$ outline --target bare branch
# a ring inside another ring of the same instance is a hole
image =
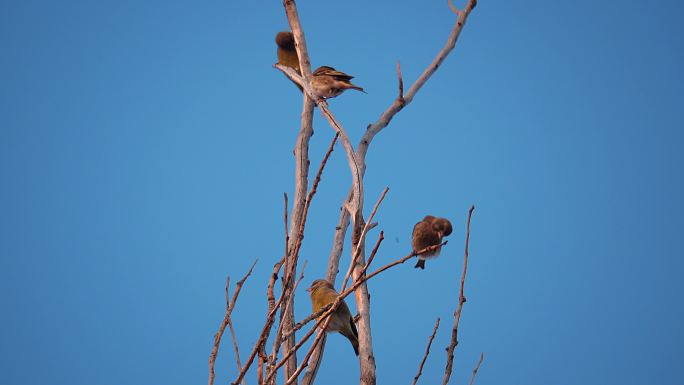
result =
[[[265,383],[263,381],[265,368],[268,361],[268,356],[266,355],[264,345],[263,347],[263,344],[258,353],[259,357],[258,365],[257,370],[257,384],[261,385]]]
[[[469,385],[473,385],[475,377],[484,358],[483,353],[481,353],[479,360],[475,368],[474,368],[470,383],[469,384]]]
[[[368,220],[363,229],[357,242],[357,244],[363,242],[368,231],[379,206],[384,199],[389,189],[387,186],[383,191],[379,199],[376,203]],[[342,289],[340,290],[345,290],[348,280],[361,253],[361,248],[357,247],[352,257],[352,260],[348,271],[343,282]]]
[[[328,317],[323,327],[319,330],[318,334],[311,347],[307,353],[302,361],[302,363],[297,369],[294,374],[290,377],[284,385],[289,385],[293,383],[304,368],[308,366],[309,361],[314,351],[317,347],[319,343],[322,343],[322,340],[326,337],[326,333],[324,331],[330,321],[333,317]]]
[[[466,276],[468,263],[470,230],[471,219],[473,211],[475,207],[471,206],[469,210],[467,223],[463,270],[460,282],[459,299],[458,306],[454,314],[454,323],[452,329],[451,341],[449,346],[447,349],[447,362],[445,370],[445,374],[443,380],[442,385],[446,385],[449,382],[453,367],[454,351],[458,343],[458,330],[462,308],[466,300],[464,293],[464,284]]]
[[[363,206],[363,183],[358,163],[354,149],[350,142],[345,130],[329,110],[325,100],[319,100],[318,106],[322,113],[333,129],[339,134],[346,153],[349,165],[352,175],[352,188],[354,192],[352,198],[347,207],[355,223],[359,221],[361,214],[361,210]]]
[[[397,63],[398,87],[399,87],[399,94],[397,99],[402,103],[404,102],[404,87],[403,80],[401,72],[401,66],[399,60]]]
[[[275,362],[279,349],[281,345],[281,341],[283,334],[284,323],[281,322],[278,327],[276,333],[270,360],[271,362]],[[304,271],[308,263],[305,261],[301,272],[299,277],[295,283],[293,289],[293,293],[295,292],[299,284],[302,280],[304,276]],[[285,312],[289,311],[294,298],[294,294],[288,298],[287,304],[286,302],[285,307]],[[271,379],[271,376],[267,377]]]
[[[372,262],[378,250],[380,245],[384,239],[384,233],[385,232],[381,231],[375,246],[374,247],[368,260],[363,268],[362,273],[361,271],[362,276],[366,271]]]
[[[284,227],[285,235],[284,254],[286,257],[289,253],[289,243],[290,237],[289,239],[288,218],[288,197],[286,192],[283,193],[284,199]]]
[[[238,370],[242,370],[242,367],[239,354],[239,350],[236,338],[236,334],[233,326],[231,318],[229,316],[228,321],[228,326],[231,333],[231,337],[235,353]],[[242,384],[245,385],[245,381],[243,377],[243,379]]]
[[[226,326],[230,323],[230,317],[233,310],[242,287],[247,278],[251,275],[254,267],[258,260],[257,258],[244,277],[237,283],[235,292],[231,301],[228,301],[228,291],[229,277],[227,278],[226,287],[226,298],[227,306],[226,313],[217,333],[214,335],[214,342],[209,359],[209,377],[208,384],[213,385],[215,375],[214,366],[218,352],[222,336],[223,336]],[[239,354],[237,357],[239,367],[240,364],[239,359]],[[235,345],[236,353],[237,356],[237,345]]]
[[[309,205],[314,195],[317,191],[317,188],[321,178],[322,173],[333,150],[339,136],[339,133],[336,133],[332,140],[326,153],[322,160],[320,165],[310,192],[307,198],[307,205]]]
[[[275,315],[280,305],[283,301],[284,293],[282,293],[278,300],[274,305],[267,315],[267,319],[258,338],[252,351],[243,368],[240,372],[236,380],[231,384],[236,385],[241,382],[252,363],[257,353],[263,349],[263,345],[268,338],[271,328],[275,319]]]
[[[309,164],[308,155],[308,143],[313,132],[312,123],[314,101],[309,97],[310,93],[304,93],[302,123],[295,152],[297,164],[296,169],[296,185],[293,210],[292,211],[290,243],[301,243],[303,235],[302,226],[307,185],[307,177]],[[305,90],[310,91],[311,74],[310,63],[303,31],[300,25],[296,7],[293,0],[285,0],[284,5],[289,24],[292,31],[301,71],[303,77]],[[293,251],[294,247],[290,244],[283,284],[283,293],[286,298],[293,295],[292,288],[293,280],[296,270],[298,251]],[[281,323],[284,322],[286,327],[291,327],[294,317],[292,309],[286,313],[281,315]],[[296,356],[293,356],[285,368],[286,376],[290,376],[297,364]],[[289,349],[295,344],[294,337],[290,337],[284,341],[285,349]]]
[[[302,122],[295,149],[296,166],[295,189],[294,202],[292,210],[289,243],[284,274],[282,294],[287,298],[292,295],[292,287],[297,265],[299,247],[296,247],[297,251],[293,251],[294,248],[293,243],[301,244],[303,236],[303,223],[305,219],[304,207],[306,202],[308,183],[308,173],[309,163],[308,152],[310,139],[313,134],[312,120],[313,118],[313,102],[305,95],[302,116]],[[293,308],[289,311],[281,315],[281,322],[290,328],[294,320]],[[285,369],[286,373],[292,373],[297,364],[296,356],[293,356]],[[288,349],[295,345],[294,337],[284,340],[285,348]]]
[[[267,357],[265,357],[265,353],[261,349],[259,352],[259,357],[257,365],[257,382],[259,385],[263,384],[263,372],[265,364],[267,360]],[[243,381],[244,383],[244,379],[243,377]]]
[[[460,15],[461,11],[453,4],[452,0],[448,0],[448,4],[450,8],[457,16]]]
[[[436,323],[434,327],[433,332],[430,337],[427,346],[426,351],[421,362],[419,366],[418,372],[414,378],[412,385],[416,385],[417,382],[422,372],[423,367],[430,352],[430,348],[437,331],[440,323],[440,318],[437,318]]]
[[[395,100],[386,111],[384,111],[376,122],[370,125],[361,140],[357,149],[357,158],[360,160],[359,165],[362,175],[365,174],[365,157],[369,144],[376,135],[389,124],[393,117],[407,105],[409,104],[420,89],[434,73],[454,48],[461,31],[470,13],[476,4],[476,0],[469,0],[467,6],[458,15],[456,23],[453,28],[444,47],[441,49],[433,60],[405,94],[402,102]]]

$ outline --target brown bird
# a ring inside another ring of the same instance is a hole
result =
[[[311,81],[313,90],[317,97],[324,98],[324,99],[336,97],[348,89],[354,89],[365,93],[364,89],[351,83],[352,76],[336,70],[332,67],[326,66],[321,66],[315,70]]]
[[[297,73],[301,74],[300,65],[295,46],[295,41],[292,32],[286,31],[282,31],[277,34],[275,40],[278,47],[277,52],[278,64],[292,68],[297,71]]]
[[[331,314],[331,318],[326,329],[327,333],[336,331],[345,336],[350,341],[357,356],[359,355],[359,346],[357,329],[350,311],[346,303],[342,301],[336,310]],[[310,293],[312,304],[312,311],[315,313],[330,303],[334,302],[338,295],[331,283],[322,279],[317,279],[312,282],[311,287],[306,290]]]
[[[412,246],[415,251],[419,251],[428,247],[441,244],[443,237],[451,234],[452,228],[450,221],[445,218],[440,218],[429,215],[426,215],[423,220],[415,224],[412,235]],[[441,250],[441,246],[432,251],[425,252],[419,255],[419,259],[414,267],[424,269],[425,267],[425,259],[438,256]]]

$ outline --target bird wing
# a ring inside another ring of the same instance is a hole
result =
[[[319,76],[324,75],[331,76],[339,80],[348,81],[354,78],[354,77],[343,72],[335,70],[333,67],[327,66],[322,66],[318,68],[313,72],[313,76]]]
[[[358,333],[357,328],[355,324],[354,319],[351,315],[349,319],[352,331],[355,337],[358,339]]]

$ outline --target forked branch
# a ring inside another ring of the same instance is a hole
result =
[[[228,288],[230,279],[227,277],[226,288],[226,313],[217,333],[214,335],[214,342],[209,359],[209,377],[208,384],[213,385],[215,374],[214,367],[221,340],[226,328],[231,322],[230,318],[241,290],[244,283],[251,274],[257,262],[256,259],[246,274],[236,285],[236,289],[231,301],[228,300]],[[239,354],[236,342],[234,346],[235,347],[236,357],[238,364],[238,368],[240,365]]]

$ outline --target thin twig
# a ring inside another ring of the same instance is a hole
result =
[[[240,372],[236,380],[231,384],[235,385],[241,382],[245,375],[247,371],[253,362],[255,357],[262,348],[263,350],[263,345],[267,339],[274,321],[276,312],[278,308],[282,302],[284,297],[282,292],[278,300],[274,305],[273,309],[269,311],[265,325],[264,325],[255,345],[252,351],[243,368]]]
[[[283,334],[282,333],[285,325],[281,322],[278,327],[275,336],[275,342],[274,340],[270,361],[275,362],[281,343]],[[295,283],[293,288],[293,292],[295,292],[299,284],[302,280],[304,276],[304,272],[307,265],[307,261],[305,261],[303,265],[301,270],[300,275]],[[294,298],[294,296],[290,296],[287,303],[285,305],[285,312],[289,311]]]
[[[479,360],[476,366],[473,371],[473,372],[469,385],[473,385],[475,378],[476,375],[484,358],[483,353],[481,353]]]
[[[430,352],[430,348],[437,331],[440,323],[440,318],[437,318],[433,331],[429,339],[426,349],[425,353],[421,362],[417,373],[414,378],[412,385],[416,385],[417,382],[422,373],[422,370],[425,363]]]
[[[228,321],[228,326],[231,333],[231,337],[235,353],[237,364],[238,370],[242,370],[242,367],[239,354],[239,350],[236,338],[236,334],[233,326],[231,318],[229,316]],[[245,385],[245,381],[243,377],[243,379],[242,384]]]
[[[310,350],[301,364],[303,365],[307,364],[309,358],[313,350],[320,339],[320,335],[327,326],[332,318],[330,315],[342,301],[339,299],[325,307],[329,310],[329,311],[319,318],[313,328],[291,349],[287,353],[268,376],[266,380],[269,384],[279,368],[285,363],[286,363],[289,357],[296,353],[301,347],[316,330],[317,327],[322,324],[319,335],[314,341]],[[286,384],[291,382],[301,372],[301,368],[297,368],[292,375],[286,377],[288,378]]]
[[[453,4],[452,0],[448,0],[448,4],[450,8],[457,16],[460,15],[461,11]]]
[[[327,325],[333,317],[329,317],[319,331],[317,336],[309,350],[302,361],[302,362],[293,375],[288,379],[284,385],[290,385],[296,380],[297,376],[301,373],[303,369],[307,367],[310,359],[314,351],[318,345],[326,335],[324,331],[327,327]]]
[[[230,317],[233,310],[242,287],[247,278],[251,275],[252,271],[258,260],[257,258],[246,274],[236,285],[236,290],[231,301],[227,301],[227,307],[225,316],[217,332],[214,337],[214,342],[209,359],[209,377],[208,384],[213,385],[215,375],[214,366],[218,352],[222,336],[223,336],[226,326],[230,323]],[[226,300],[228,297],[228,288],[229,278],[228,276],[226,286]],[[238,355],[238,365],[240,365]],[[237,344],[236,346],[236,355],[237,353]]]
[[[380,245],[384,239],[384,233],[385,232],[381,231],[374,247],[368,260],[367,261],[360,274],[363,275],[369,267],[375,257]]]
[[[398,60],[397,64],[397,68],[398,84],[399,91],[398,100],[402,102],[403,104],[404,96],[404,87],[402,75],[400,62]]]
[[[309,205],[314,195],[317,191],[318,185],[321,179],[322,173],[333,150],[339,136],[339,133],[336,132],[335,136],[334,136],[324,157],[322,160],[313,183],[312,188],[308,195],[306,204]]]
[[[464,285],[467,271],[469,250],[470,227],[472,214],[475,207],[471,206],[469,210],[466,230],[466,234],[464,258],[463,270],[460,282],[459,301],[457,308],[454,314],[454,323],[452,329],[451,342],[447,349],[447,362],[445,370],[445,374],[443,380],[442,385],[446,385],[449,382],[453,367],[454,351],[458,343],[458,329],[463,305],[466,301],[466,297],[464,295]]]
[[[385,187],[380,197],[376,203],[366,224],[365,224],[358,241],[357,244],[361,244],[363,242],[368,231],[371,223],[376,213],[379,206],[384,199],[389,189],[388,187]],[[341,290],[343,291],[346,287],[355,265],[361,253],[361,248],[357,247],[354,254],[348,271],[343,282]]]
[[[290,237],[289,239],[288,217],[288,196],[286,192],[283,193],[284,199],[284,225],[285,237],[284,254],[286,257],[289,253],[289,243]]]
[[[225,292],[226,308],[227,310],[230,306],[230,297],[229,290],[230,276],[227,276],[226,281],[225,288]]]
[[[339,134],[346,153],[348,162],[352,176],[352,183],[354,192],[347,208],[355,222],[359,219],[360,214],[360,210],[363,206],[363,184],[359,167],[356,157],[355,151],[343,127],[330,111],[325,100],[321,100],[318,104],[319,109],[331,126]]]

